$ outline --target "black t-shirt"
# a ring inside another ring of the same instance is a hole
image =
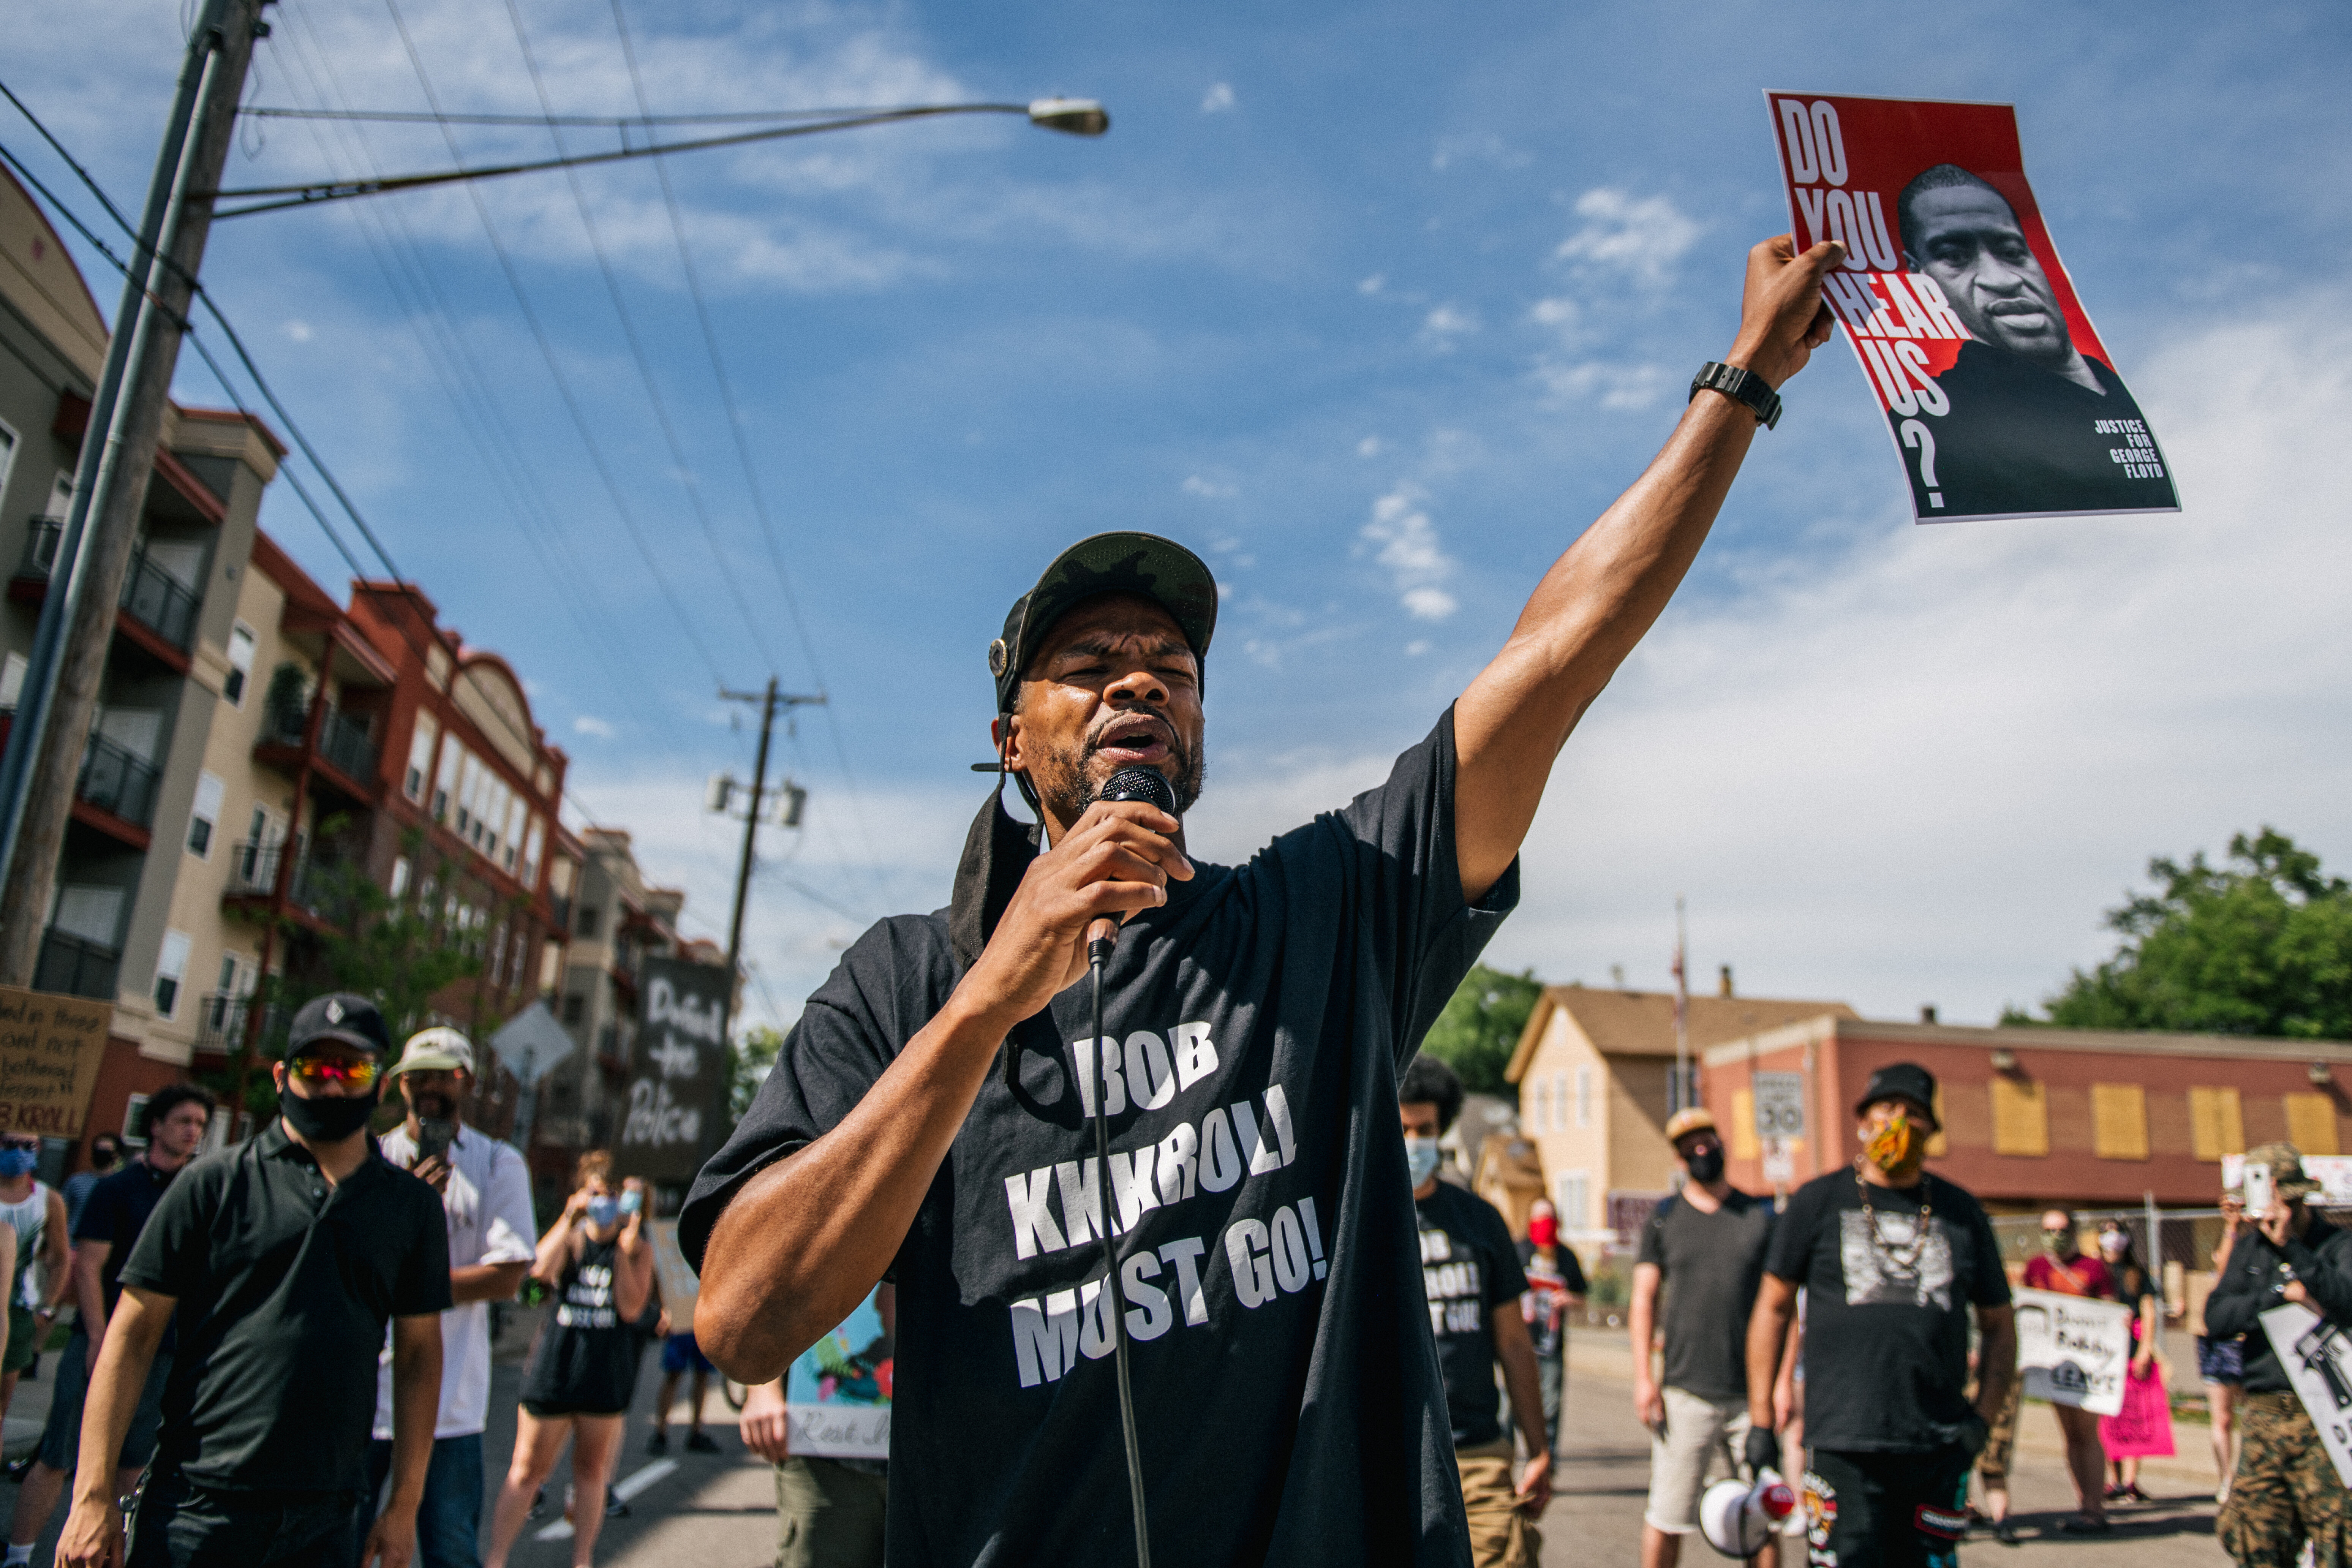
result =
[[[110,1315],[121,1295],[119,1276],[150,1215],[179,1172],[156,1170],[142,1157],[99,1181],[91,1190],[70,1233],[73,1242],[106,1242],[110,1249],[99,1270],[106,1311]],[[158,1354],[173,1353],[176,1323],[168,1328]],[[78,1313],[73,1331],[88,1332]]]
[[[1658,1204],[1643,1227],[1635,1263],[1658,1267],[1663,1283],[1663,1384],[1713,1401],[1747,1398],[1746,1331],[1777,1218],[1771,1202],[1732,1189],[1716,1213],[1706,1213],[1673,1196]]]
[[[1766,1270],[1807,1289],[1803,1342],[1807,1440],[1813,1447],[1840,1451],[1927,1452],[1958,1441],[1965,1426],[1969,1306],[2004,1307],[2012,1300],[1995,1237],[1981,1205],[1963,1189],[1931,1173],[1909,1190],[1862,1185],[1852,1170],[1840,1170],[1814,1178],[1793,1194],[1767,1249]],[[1922,1194],[1932,1211],[1926,1238],[1917,1232]],[[1875,1226],[1864,1222],[1865,1190]]]
[[[382,1160],[371,1138],[369,1159],[331,1187],[310,1153],[275,1120],[252,1141],[189,1166],[169,1187],[121,1272],[122,1283],[174,1298],[180,1347],[165,1386],[155,1465],[212,1489],[301,1492],[342,1489],[359,1484],[376,1405],[378,1358],[391,1317],[437,1314],[451,1306],[450,1268],[442,1199],[427,1184]]]
[[[1982,342],[1963,343],[1955,364],[1934,382],[1951,405],[1943,416],[1889,415],[1897,428],[1915,416],[1934,439],[1934,468],[1944,505],[1932,507],[1918,451],[1903,451],[1921,516],[1927,518],[2162,508],[2177,506],[2176,489],[2136,403],[2111,368],[2086,356],[2085,362],[2104,395],[2012,353]]]
[[[1547,1297],[1554,1292],[1580,1296],[1587,1293],[1590,1287],[1574,1250],[1563,1243],[1555,1245],[1549,1261],[1541,1257],[1533,1241],[1522,1239],[1516,1246],[1520,1267],[1528,1278],[1531,1300],[1525,1304],[1531,1345],[1539,1360],[1558,1359],[1564,1353],[1565,1313],[1556,1320]]]
[[[622,1321],[618,1310],[615,1277],[618,1256],[618,1237],[599,1242],[588,1238],[562,1274],[557,1298],[519,1397],[551,1411],[604,1414],[625,1412],[630,1404],[645,1339],[638,1323]]]
[[[1106,975],[1104,1033],[1118,1043],[1107,1194],[1094,1163],[1089,985],[1083,980],[1010,1035],[895,1257],[898,1325],[892,1471],[922,1482],[891,1488],[886,1541],[893,1568],[932,1563],[1118,1564],[1133,1553],[1097,1217],[1107,1213],[1118,1244],[1155,1559],[1208,1564],[1306,1562],[1465,1563],[1467,1548],[1441,1379],[1421,1291],[1411,1188],[1395,1113],[1396,1076],[1517,895],[1516,865],[1475,909],[1462,900],[1453,828],[1454,731],[1449,712],[1427,740],[1401,755],[1386,784],[1278,839],[1240,867],[1205,865],[1126,925]],[[680,1240],[697,1265],[717,1214],[748,1175],[834,1128],[942,1005],[959,978],[944,913],[887,920],[861,938],[803,1011],[750,1112],[698,1178],[680,1219]]]
[[[1431,1331],[1435,1340],[1455,1447],[1470,1447],[1495,1442],[1501,1437],[1492,1314],[1496,1308],[1516,1306],[1528,1286],[1506,1223],[1494,1206],[1476,1195],[1441,1180],[1431,1195],[1416,1203],[1423,1278]]]

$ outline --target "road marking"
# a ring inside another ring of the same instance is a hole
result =
[[[609,1497],[626,1502],[676,1471],[679,1468],[676,1460],[664,1458],[646,1465],[609,1489]],[[561,1519],[536,1532],[534,1540],[551,1542],[572,1538],[575,1529],[570,1520]]]

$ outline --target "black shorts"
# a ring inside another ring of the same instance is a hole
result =
[[[1957,1568],[1958,1542],[1968,1524],[1967,1489],[1971,1459],[1964,1449],[1956,1446],[1922,1454],[1811,1450],[1801,1492],[1807,1517],[1809,1568]]]
[[[534,1418],[541,1421],[575,1417],[623,1416],[626,1414],[625,1409],[587,1409],[566,1404],[525,1399],[520,1402],[521,1408]]]

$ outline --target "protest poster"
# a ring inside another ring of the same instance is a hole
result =
[[[883,1459],[889,1458],[889,1431],[894,1368],[892,1324],[885,1321],[879,1286],[849,1317],[792,1363],[785,1387],[790,1451],[796,1455]]]
[[[2131,1309],[2120,1303],[2031,1289],[2014,1291],[2019,1369],[2022,1394],[2113,1416],[2121,1414],[2130,1348]]]
[[[1824,293],[1878,400],[1906,475],[1916,521],[2178,511],[2171,468],[2089,319],[2048,232],[2024,173],[2014,110],[2011,106],[1770,91],[1766,94],[1799,249],[1832,238],[1845,247],[1846,260],[1824,279]]]
[[[641,1015],[634,1046],[623,1122],[614,1149],[615,1174],[677,1184],[690,1182],[724,1132],[731,1058],[725,1035],[730,978],[724,968],[674,959],[647,959],[640,968]]]
[[[0,1131],[31,1133],[46,1137],[77,1139],[81,1136],[110,1027],[112,1007],[104,1002],[12,987],[0,987]]]
[[[2262,1326],[2344,1485],[2352,1488],[2352,1346],[2342,1331],[2303,1304],[2288,1302],[2261,1313]]]

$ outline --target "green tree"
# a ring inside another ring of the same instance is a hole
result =
[[[2105,922],[2124,937],[2115,955],[2088,973],[2076,970],[2065,988],[2046,1001],[2047,1023],[2067,1027],[2163,1030],[2307,1038],[2352,1039],[2352,883],[2322,873],[2319,858],[2267,826],[2255,836],[2234,835],[2224,867],[2209,866],[2200,851],[2183,865],[2161,857],[2149,861],[2149,877],[2157,888],[2108,912]],[[2004,1023],[2037,1021],[2011,1012]]]
[[[1504,1073],[1542,988],[1530,971],[1514,975],[1482,965],[1474,965],[1429,1031],[1422,1048],[1449,1064],[1471,1092],[1508,1093]]]
[[[731,1058],[732,1071],[730,1087],[729,1110],[730,1122],[739,1121],[749,1110],[756,1093],[778,1058],[785,1036],[784,1031],[764,1025],[749,1027],[739,1036]]]

